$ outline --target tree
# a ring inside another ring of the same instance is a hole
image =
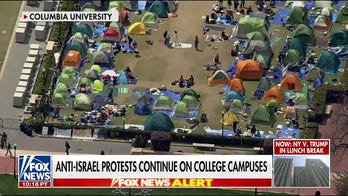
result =
[[[343,173],[338,173],[338,174],[334,176],[335,182],[335,191],[337,195],[348,195],[348,172],[341,172]]]
[[[157,151],[166,151],[166,152],[170,151],[170,146],[172,141],[172,137],[171,136],[168,132],[156,131],[151,134],[151,146],[152,150]]]
[[[347,126],[348,122],[348,115],[344,114],[339,114],[336,120],[336,132],[334,136],[333,136],[331,140],[333,148],[332,149],[334,155],[340,154],[341,156],[341,158],[345,155],[348,149],[348,130]]]
[[[265,139],[263,143],[263,154],[272,155],[273,155],[273,139]]]

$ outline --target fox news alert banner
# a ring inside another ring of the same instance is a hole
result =
[[[278,139],[274,139],[274,155],[330,155],[330,140],[328,139]]]
[[[109,22],[107,21],[118,22],[119,20],[119,13],[117,12],[107,12],[103,11],[97,12],[63,12],[57,11],[51,12],[53,11],[45,12],[32,12],[24,11],[21,16],[20,19],[21,22],[35,22],[39,21],[50,22]]]
[[[134,188],[138,187],[159,188],[186,188],[219,187],[272,187],[272,155],[183,155],[179,156],[167,155],[55,155],[51,156],[35,155],[19,155],[19,167],[18,186],[22,188],[52,187],[57,188],[112,188]]]

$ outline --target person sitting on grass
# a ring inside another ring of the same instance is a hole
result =
[[[214,57],[213,61],[215,64],[216,65],[221,64],[221,60],[219,54],[215,54],[217,55]]]

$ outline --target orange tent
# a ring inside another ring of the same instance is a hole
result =
[[[280,87],[281,90],[293,90],[300,91],[302,89],[302,85],[301,82],[297,76],[293,75],[288,75],[284,77],[281,82]]]
[[[282,93],[280,88],[276,87],[273,87],[267,91],[263,99],[263,103],[265,104],[269,102],[269,101],[273,99],[278,101],[281,104],[285,103],[284,102],[284,97],[283,93]]]
[[[245,90],[243,86],[242,80],[238,78],[233,78],[230,82],[229,87],[228,89],[232,91],[237,91],[241,93],[242,94],[244,94]]]
[[[80,51],[70,50],[69,50],[65,57],[63,62],[63,66],[72,67],[78,67],[80,64],[82,60],[81,56],[79,52]]]
[[[249,60],[241,60],[237,62],[236,68],[236,72],[235,77],[244,80],[258,80],[263,76],[264,72],[263,67],[259,62],[253,60]]]
[[[208,78],[208,86],[224,85],[228,85],[230,84],[230,80],[229,77],[226,72],[222,70],[219,70],[215,72],[212,76]]]

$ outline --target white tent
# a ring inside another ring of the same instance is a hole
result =
[[[305,2],[303,1],[294,1],[292,4],[292,8],[296,6],[299,7],[305,7]]]

